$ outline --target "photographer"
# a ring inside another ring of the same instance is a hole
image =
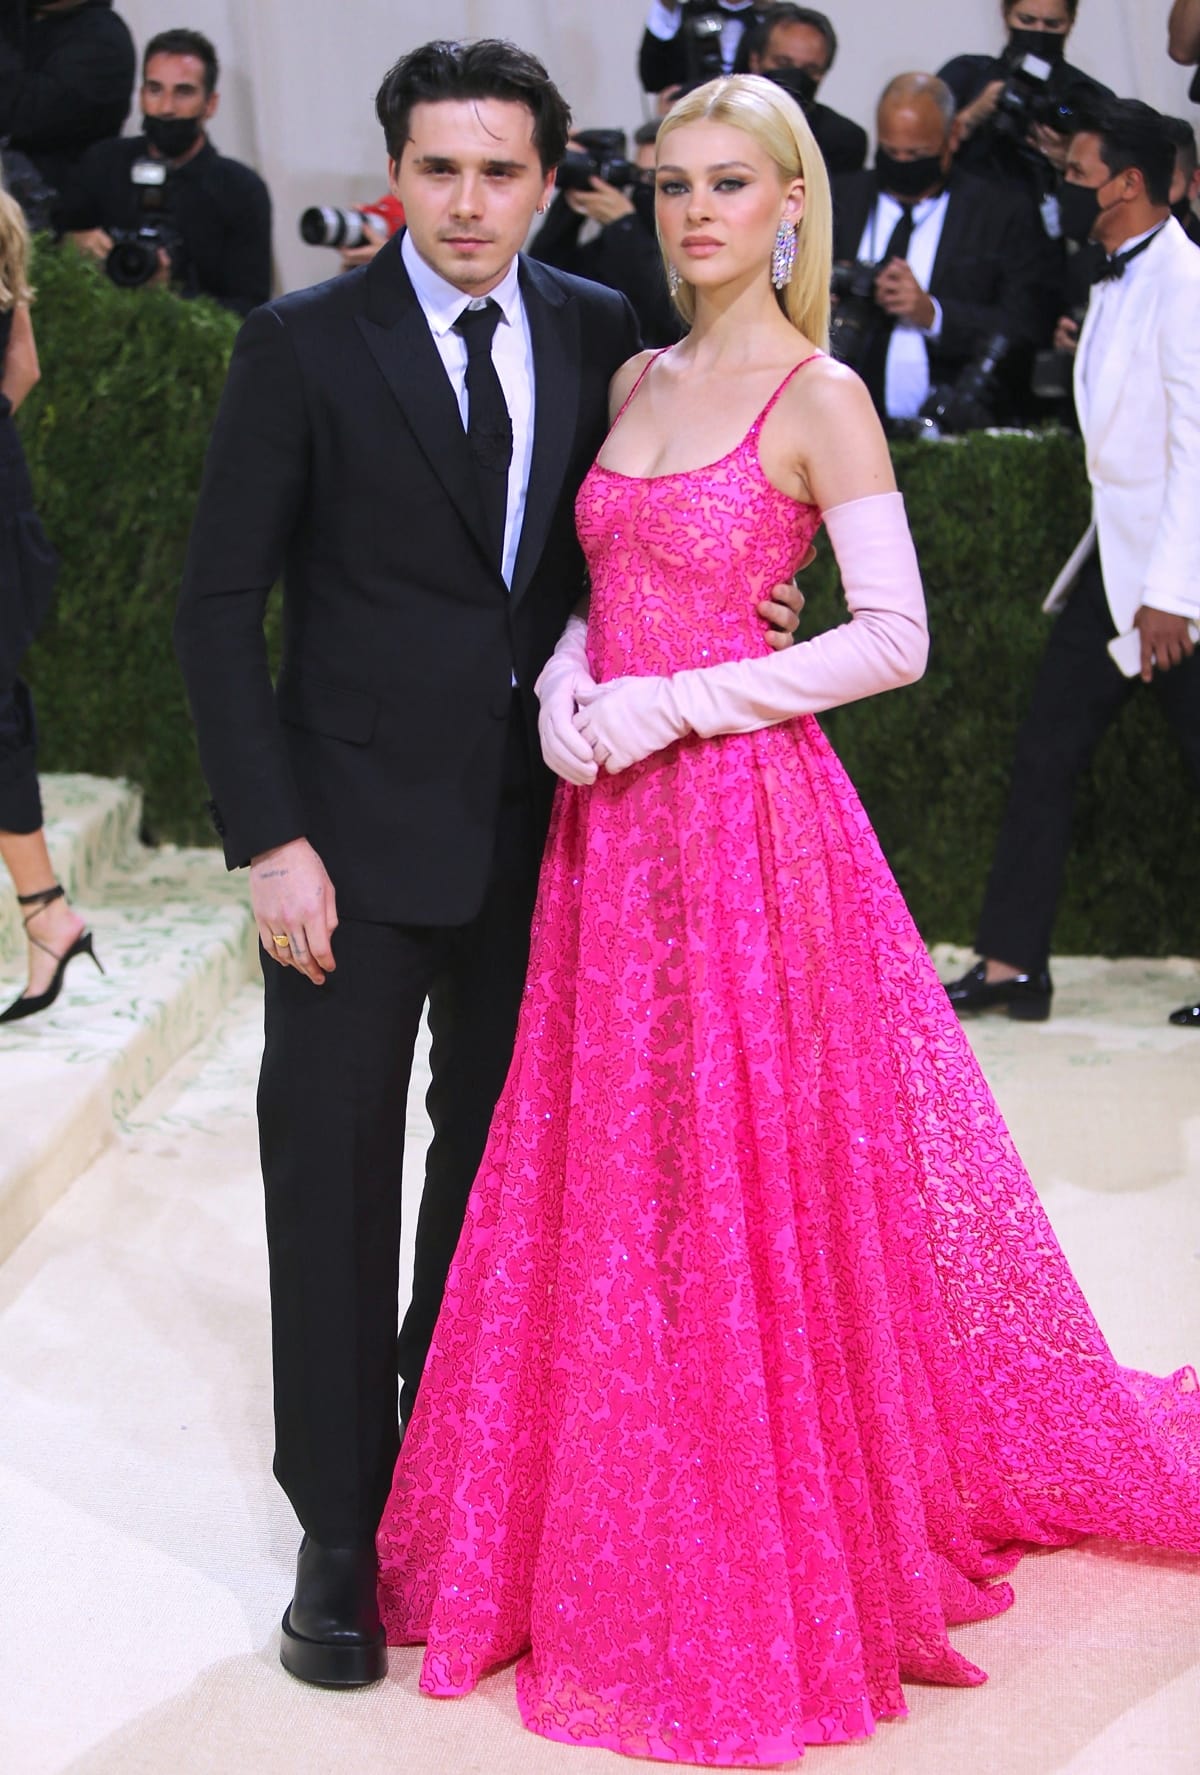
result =
[[[269,298],[271,281],[271,206],[266,186],[253,170],[218,153],[204,130],[218,109],[218,59],[211,43],[198,32],[178,28],[157,35],[146,48],[141,91],[144,134],[103,143],[89,149],[55,214],[56,225],[83,251],[101,261],[118,283],[173,288],[185,296],[206,295],[242,316]]]
[[[672,344],[682,336],[683,327],[669,294],[656,232],[654,212],[654,180],[656,123],[648,123],[636,131],[633,163],[624,162],[621,132],[581,132],[568,143],[568,154],[559,174],[560,188],[528,252],[532,258],[623,292],[634,308],[644,344],[651,347]]]
[[[858,304],[862,325],[854,330],[854,351],[835,350],[861,374],[882,417],[895,420],[916,418],[935,384],[952,384],[999,334],[1010,349],[1005,369],[1011,378],[1039,335],[1040,244],[1036,221],[1022,195],[990,187],[953,165],[960,133],[953,94],[939,78],[916,73],[899,76],[885,89],[878,108],[876,168],[834,180],[834,258],[859,277],[860,293],[842,297],[834,328],[836,342],[847,302]]]
[[[59,191],[86,150],[94,143],[118,135],[128,115],[136,71],[134,43],[126,24],[113,12],[111,0],[0,0],[0,137],[9,138],[9,145],[29,158],[47,184]]]
[[[962,135],[958,158],[963,168],[982,177],[1021,184],[1041,204],[1052,194],[1065,163],[1068,143],[1077,114],[1112,96],[1108,89],[1064,60],[1065,45],[1076,20],[1079,0],[1002,0],[1002,16],[1009,38],[1000,56],[966,55],[952,59],[938,73],[954,93]],[[1057,217],[1052,207],[1043,212],[1048,234],[1057,238]]]
[[[781,4],[772,6],[760,22],[745,35],[745,56],[749,72],[776,78],[800,103],[831,176],[860,170],[865,164],[868,142],[867,134],[860,126],[817,100],[817,93],[837,54],[837,36],[826,14],[799,5]]]
[[[723,72],[746,72],[744,33],[759,22],[769,8],[746,0],[652,0],[639,55],[639,77],[644,91],[659,95],[664,104],[677,95],[680,87],[696,85]]]

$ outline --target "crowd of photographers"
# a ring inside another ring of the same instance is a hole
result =
[[[681,92],[722,72],[760,72],[789,90],[806,114],[831,176],[835,205],[833,352],[862,375],[893,435],[938,435],[984,425],[1070,417],[1071,359],[1097,262],[1087,215],[1065,167],[1071,135],[1115,95],[1065,56],[1080,0],[999,0],[1005,38],[995,53],[957,55],[936,72],[906,73],[889,82],[877,105],[875,162],[867,168],[867,132],[817,97],[839,49],[834,21],[811,7],[740,0],[651,0],[638,58],[640,81],[661,115]],[[1200,242],[1196,140],[1186,120],[1161,120],[1177,151],[1170,206],[1193,240]],[[591,274],[626,290],[638,309],[649,344],[669,341],[655,288],[649,304],[592,245]],[[1171,19],[1171,54],[1183,62],[1200,59],[1200,4],[1177,0]],[[606,139],[603,154],[592,153],[592,194],[605,192],[620,161],[619,145]],[[545,255],[574,270],[573,237],[557,229]],[[633,191],[631,208],[651,228],[650,206]],[[593,144],[583,137],[580,168]],[[581,199],[559,198],[579,210]]]
[[[104,265],[113,282],[126,287],[168,287],[183,296],[205,295],[242,316],[271,296],[271,206],[266,186],[254,170],[218,152],[206,130],[218,108],[218,59],[212,44],[199,32],[183,28],[160,32],[146,45],[139,74],[132,34],[108,0],[0,0],[0,137],[5,181],[35,229],[50,229]],[[139,134],[120,135],[134,104],[135,88],[143,125]]]
[[[1070,415],[1071,358],[1096,265],[1079,199],[1064,171],[1071,133],[1111,93],[1065,56],[1080,0],[998,0],[1005,36],[996,53],[960,54],[936,72],[903,74],[890,82],[877,103],[873,166],[869,167],[867,130],[818,96],[839,51],[834,21],[813,7],[742,0],[651,0],[637,62],[648,107],[661,116],[679,93],[724,71],[758,72],[782,86],[804,111],[831,175],[835,200],[834,353],[861,373],[893,434],[933,433]],[[108,0],[0,0],[0,131],[6,180],[35,227],[48,227],[103,264],[115,282],[208,295],[241,315],[269,297],[271,282],[271,205],[258,173],[217,151],[207,132],[219,104],[217,52],[203,35],[184,28],[162,32],[145,46],[139,79],[132,36]],[[530,247],[534,257],[622,290],[635,306],[647,345],[666,345],[680,336],[654,232],[654,122],[648,122],[628,141],[621,129],[583,129],[573,138],[549,213]],[[400,207],[387,195],[361,209],[311,208],[299,220],[304,240],[338,249],[345,268],[367,261],[403,225]],[[1163,119],[1177,152],[1171,206],[1192,239],[1200,242],[1196,140],[1186,120]],[[1200,60],[1200,0],[1174,0],[1169,51],[1182,62]],[[143,121],[140,134],[120,136],[135,100]]]

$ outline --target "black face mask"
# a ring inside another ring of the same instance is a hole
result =
[[[1061,229],[1064,237],[1084,246],[1091,237],[1092,230],[1102,211],[1098,192],[1105,187],[1092,187],[1063,181],[1059,186],[1058,203]]]
[[[898,160],[881,147],[877,147],[875,157],[875,169],[880,189],[891,196],[912,201],[942,187],[946,177],[941,155],[929,155],[910,160]]]
[[[203,127],[202,120],[194,117],[182,118],[171,118],[143,116],[143,132],[150,146],[168,160],[178,160],[191,150],[200,136]]]
[[[1047,32],[1015,28],[1010,30],[1005,58],[1012,66],[1018,64],[1025,55],[1031,54],[1054,66],[1062,62],[1065,50],[1065,35],[1061,33]]]

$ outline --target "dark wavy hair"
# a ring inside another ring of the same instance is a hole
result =
[[[216,50],[210,40],[200,32],[185,28],[172,28],[157,34],[146,45],[142,65],[143,81],[150,61],[157,55],[164,54],[196,57],[203,65],[206,96],[211,97],[216,88],[219,76],[219,64]]]
[[[467,43],[439,39],[422,45],[401,58],[386,74],[376,97],[376,113],[383,128],[390,157],[399,162],[409,137],[411,111],[416,104],[442,101],[496,99],[524,104],[533,116],[533,141],[545,172],[558,165],[565,152],[570,126],[570,110],[542,63],[530,53],[505,40],[483,39]]]
[[[1175,162],[1175,145],[1163,115],[1147,104],[1134,99],[1121,99],[1099,104],[1081,115],[1078,128],[1096,135],[1099,140],[1099,155],[1112,177],[1132,168],[1141,173],[1147,196],[1152,204],[1160,206],[1168,203]]]
[[[752,25],[746,34],[746,41],[738,62],[752,54],[761,56],[765,53],[773,31],[780,25],[804,25],[818,32],[824,41],[826,52],[826,73],[832,68],[838,50],[838,39],[831,20],[822,12],[795,4],[777,4],[770,7],[756,25]]]

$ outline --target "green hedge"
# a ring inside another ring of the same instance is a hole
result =
[[[147,838],[213,843],[185,701],[171,646],[172,612],[209,430],[239,322],[213,303],[181,300],[164,291],[121,291],[73,250],[46,247],[36,254],[34,322],[44,377],[21,411],[20,422],[43,523],[62,560],[55,610],[29,657],[28,674],[37,701],[41,768],[128,776],[144,787]]]
[[[217,308],[151,292],[120,293],[71,253],[39,253],[37,327],[45,378],[21,415],[43,519],[64,560],[56,612],[31,655],[29,674],[37,692],[44,767],[129,775],[144,787],[149,838],[212,842],[185,706],[170,646],[171,612],[207,435],[237,323]],[[1087,490],[1077,441],[1052,433],[898,447],[895,458],[923,564],[934,641],[929,671],[919,686],[831,714],[827,727],[866,804],[922,930],[930,940],[970,941],[1003,805],[1013,738],[1047,631],[1040,600],[1087,518]],[[1152,697],[1141,691],[1107,739],[1080,800],[1077,837],[1055,943],[1062,952],[1195,953],[1200,899],[1200,806]],[[826,549],[805,578],[807,629],[841,619],[833,563]]]

